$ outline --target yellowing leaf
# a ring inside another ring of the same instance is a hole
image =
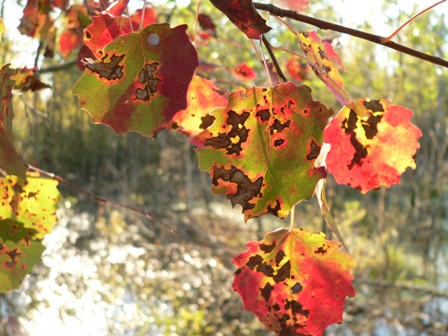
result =
[[[310,233],[303,229],[298,229],[291,231],[283,228],[270,233],[261,241],[248,243],[249,249],[233,259],[234,264],[238,267],[234,279],[233,287],[242,297],[244,308],[253,312],[268,330],[274,331],[279,335],[295,336],[304,335],[321,335],[328,325],[341,322],[346,296],[354,297],[355,293],[352,283],[353,277],[349,270],[355,266],[355,261],[350,257],[339,250],[340,244],[333,241],[326,240],[323,233]]]
[[[323,130],[332,111],[320,103],[313,100],[311,96],[311,89],[305,86],[298,87],[291,83],[286,83],[271,89],[259,87],[252,88],[245,91],[235,91],[230,94],[227,107],[216,109],[211,113],[216,119],[213,125],[193,139],[192,143],[198,146],[200,168],[211,173],[213,184],[213,193],[226,194],[233,206],[240,203],[246,220],[267,213],[283,218],[287,216],[292,207],[301,200],[309,199],[312,195],[318,180],[326,176],[323,168],[316,168],[314,164],[322,145]]]
[[[92,63],[87,63],[85,73],[74,86],[74,93],[80,98],[80,106],[89,113],[93,122],[105,124],[113,128],[116,133],[120,134],[132,131],[136,131],[149,136],[154,136],[156,131],[166,127],[176,113],[186,108],[186,96],[189,84],[198,65],[197,53],[188,38],[185,25],[172,28],[167,24],[157,24],[148,26],[141,31],[121,36],[110,43],[103,49],[102,58]]]
[[[415,169],[415,161],[414,156],[419,146],[418,139],[423,135],[419,129],[409,121],[413,113],[404,107],[393,105],[389,105],[387,100],[371,100],[367,98],[361,98],[344,107],[332,121],[324,133],[324,140],[332,146],[326,158],[327,169],[335,176],[337,182],[341,184],[347,184],[365,193],[370,190],[382,186],[389,187],[393,184],[399,183],[401,174],[409,167]]]
[[[341,103],[345,105],[350,102],[350,98],[344,90],[343,87],[343,81],[338,69],[344,70],[344,68],[338,54],[334,50],[330,43],[326,42],[322,42],[320,38],[315,31],[311,31],[307,32],[299,32],[298,35],[302,49],[310,65],[316,74],[327,86]]]

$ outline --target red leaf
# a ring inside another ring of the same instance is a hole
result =
[[[363,193],[381,186],[389,187],[393,184],[399,183],[401,174],[405,171],[407,167],[415,168],[415,162],[414,155],[420,146],[417,140],[423,133],[413,124],[409,120],[412,115],[411,111],[401,106],[389,105],[387,100],[371,100],[367,98],[360,98],[342,109],[332,121],[324,133],[324,141],[330,144],[331,148],[326,159],[327,168],[335,177],[338,183],[346,184],[358,189]]]
[[[261,35],[272,29],[266,25],[266,21],[261,17],[253,6],[252,0],[210,0],[214,6],[222,12],[242,31],[251,39],[259,39]]]
[[[324,169],[315,167],[315,161],[319,154],[323,141],[323,130],[332,111],[312,99],[311,89],[305,86],[297,87],[290,82],[273,88],[254,87],[244,91],[230,92],[228,105],[224,108],[215,109],[211,113],[216,119],[212,126],[190,141],[198,147],[200,168],[210,173],[213,182],[212,191],[216,194],[226,194],[232,205],[241,205],[246,220],[268,213],[283,218],[287,216],[293,206],[301,200],[310,199],[318,181],[326,176]]]
[[[334,241],[325,240],[325,235],[321,233],[312,234],[303,229],[298,229],[291,231],[283,228],[270,233],[260,242],[248,242],[249,249],[233,259],[234,264],[238,267],[234,277],[233,288],[241,295],[245,310],[252,311],[265,326],[279,335],[297,336],[302,335],[322,335],[328,325],[342,322],[342,315],[346,296],[354,297],[355,293],[352,283],[353,277],[350,273],[350,269],[354,267],[355,263],[353,259],[339,250],[340,244]]]
[[[145,27],[152,24],[156,24],[158,22],[158,18],[157,13],[155,9],[151,7],[146,7],[144,12],[143,23],[143,27]],[[142,9],[140,9],[130,16],[131,20],[132,20],[140,24],[142,17]]]
[[[80,46],[83,42],[82,34],[79,29],[69,29],[62,33],[59,41],[59,45],[60,53],[62,57],[67,58],[71,51]]]
[[[236,68],[232,70],[232,73],[235,77],[236,78],[241,81],[249,80],[254,81],[257,77],[257,73],[250,67],[245,63],[240,63]]]
[[[109,125],[115,132],[119,134],[131,131],[136,131],[149,136],[155,136],[157,131],[167,126],[177,112],[187,107],[186,98],[188,87],[198,63],[197,54],[186,33],[186,25],[179,26],[171,29],[167,23],[148,26],[141,31],[119,37],[105,47],[102,52],[102,58],[92,63],[86,63],[86,70],[84,74],[75,85],[73,91],[79,98],[81,107],[89,112],[93,122]]]
[[[272,0],[273,4],[283,8],[286,9],[292,10],[300,13],[304,11],[309,3],[311,3],[307,0]]]
[[[216,37],[217,35],[216,27],[215,25],[209,16],[204,14],[199,14],[198,16],[198,20],[200,27],[212,36]]]
[[[0,70],[0,91],[1,95],[0,106],[0,165],[5,169],[8,174],[16,175],[24,178],[26,169],[21,160],[14,146],[13,142],[14,138],[12,124],[14,113],[12,103],[12,89],[14,82],[11,78],[12,74],[14,74],[14,70],[9,67],[9,65],[5,65]]]
[[[130,33],[134,31],[138,31],[139,26],[137,22],[133,21],[128,18],[122,17],[113,17],[107,14],[104,15],[93,17],[93,23],[85,29],[85,35],[84,42],[93,52],[96,57],[102,57],[103,53],[102,49],[109,43],[115,40],[119,37]]]
[[[85,45],[83,45],[80,49],[78,53],[77,61],[76,63],[78,67],[81,71],[84,71],[86,67],[85,66],[85,59],[93,59],[96,57],[95,56],[91,50],[90,48]]]
[[[114,1],[106,10],[101,13],[104,14],[109,14],[114,17],[118,17],[122,15],[128,6],[129,0],[116,0],[118,1]]]
[[[295,80],[300,83],[306,79],[310,79],[310,67],[307,62],[306,62],[302,60],[298,57],[296,56],[292,56],[288,61],[286,65],[286,68],[290,76]]]
[[[180,131],[190,137],[195,136],[201,132],[213,123],[214,119],[209,113],[209,112],[218,107],[227,105],[227,100],[219,91],[212,81],[198,76],[195,76],[190,84],[187,95],[187,108],[177,113],[173,118],[173,129],[175,124],[177,128],[178,126]]]

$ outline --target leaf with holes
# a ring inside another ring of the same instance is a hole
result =
[[[248,243],[249,249],[233,259],[233,263],[238,267],[234,277],[233,289],[239,293],[242,298],[245,309],[253,312],[268,330],[274,331],[279,335],[297,336],[302,335],[322,335],[328,325],[342,322],[342,316],[345,303],[345,296],[354,297],[355,293],[352,283],[353,277],[350,273],[350,269],[355,267],[355,261],[349,256],[339,250],[340,244],[334,241],[325,240],[325,235],[321,233],[310,233],[303,229],[298,229],[291,231],[283,228],[270,233],[261,241]]]
[[[39,260],[45,248],[40,240],[33,240],[29,237],[35,236],[35,231],[31,229],[26,229],[22,223],[14,221],[10,219],[0,220],[0,293],[9,291],[13,289],[18,289],[26,275],[30,274],[32,269]]]
[[[260,16],[254,7],[251,0],[210,0],[212,4],[228,17],[232,23],[234,23],[241,31],[245,33],[248,38],[253,39],[259,39],[261,35],[271,30],[271,28],[266,25],[266,21]]]
[[[307,32],[299,32],[298,35],[301,47],[310,65],[314,72],[328,87],[339,101],[344,105],[349,104],[350,98],[344,90],[343,87],[343,81],[341,75],[338,70],[339,69],[345,70],[340,59],[338,54],[334,50],[331,44],[326,41],[322,42],[320,38],[315,31],[311,31]]]
[[[41,239],[50,232],[57,219],[56,214],[57,204],[59,200],[59,193],[57,189],[57,180],[28,176],[26,180],[11,175],[0,179],[0,189],[2,192],[0,211],[0,220],[4,220],[8,219],[13,221],[22,223],[25,229],[33,230],[36,233],[29,239]]]
[[[310,2],[307,0],[272,0],[273,4],[283,8],[286,9],[295,11],[299,13],[304,11],[309,4]]]
[[[232,205],[241,205],[246,220],[267,213],[283,218],[287,216],[292,207],[299,201],[309,199],[312,195],[318,180],[326,176],[323,167],[316,168],[314,164],[323,142],[323,130],[332,111],[312,99],[310,88],[305,86],[298,87],[291,83],[285,83],[272,89],[257,87],[231,93],[227,107],[216,109],[211,113],[216,119],[212,126],[190,141],[198,147],[200,168],[211,173],[213,184],[212,191],[216,194],[226,194]]]
[[[195,76],[190,84],[187,95],[187,108],[177,113],[172,120],[173,123],[171,127],[178,130],[190,137],[196,136],[213,123],[214,119],[215,118],[208,114],[216,107],[227,105],[227,100],[220,92],[213,82],[207,79],[197,76]]]
[[[119,37],[123,36],[138,30],[139,24],[134,21],[124,17],[113,17],[108,14],[93,17],[93,23],[87,27],[84,32],[84,42],[92,51],[97,58],[104,56],[103,49],[105,46]]]
[[[149,136],[154,136],[156,131],[166,127],[177,112],[187,107],[186,97],[189,84],[198,65],[198,59],[196,50],[187,37],[185,24],[171,29],[168,24],[158,24],[149,26],[138,32],[119,37],[106,46],[103,50],[101,59],[86,65],[86,69],[83,75],[74,86],[74,92],[79,98],[81,107],[89,113],[93,122],[105,124],[113,128],[116,133],[120,134],[132,131],[136,131]]]
[[[344,107],[332,121],[324,133],[325,142],[331,144],[331,149],[327,155],[326,162],[329,172],[335,176],[337,183],[346,184],[358,189],[363,193],[381,186],[389,187],[393,184],[399,183],[401,174],[409,167],[415,169],[415,153],[420,146],[418,140],[422,135],[421,130],[409,121],[413,113],[404,107],[393,105],[389,105],[387,100],[371,100],[367,98],[361,98]]]
[[[15,83],[12,77],[15,71],[8,66],[10,65],[4,65],[0,71],[0,92],[1,96],[0,107],[0,164],[6,171],[9,174],[25,177],[25,173],[26,169],[19,156],[13,144],[14,137],[12,123],[14,116],[14,112],[12,102],[12,89]]]

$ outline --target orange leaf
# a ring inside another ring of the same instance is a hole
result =
[[[422,131],[409,121],[412,115],[411,111],[401,106],[389,105],[387,100],[371,100],[367,98],[361,98],[344,107],[324,131],[324,142],[329,143],[331,147],[326,159],[327,168],[335,177],[338,183],[347,184],[358,189],[363,193],[381,186],[389,187],[393,184],[399,183],[401,174],[405,171],[407,167],[416,168],[414,156],[420,146],[417,140],[422,136]]]

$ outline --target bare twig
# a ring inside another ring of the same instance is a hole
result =
[[[283,82],[287,82],[288,81],[286,77],[282,71],[276,58],[271,46],[270,42],[266,39],[264,35],[262,35],[262,40],[271,58],[277,72],[277,73],[283,81]]]
[[[176,229],[163,222],[156,217],[153,213],[149,212],[145,212],[137,208],[123,204],[119,202],[99,196],[88,191],[66,180],[59,176],[49,172],[43,170],[33,166],[29,164],[25,165],[30,169],[37,172],[41,173],[41,174],[56,180],[60,183],[64,184],[73,189],[77,191],[85,194],[91,198],[99,202],[111,204],[121,208],[129,210],[139,214],[145,217],[149,218],[171,230],[173,232],[177,232]]]
[[[366,40],[386,47],[390,48],[419,59],[448,68],[448,61],[438,57],[423,53],[408,47],[389,41],[385,43],[382,42],[383,37],[354,29],[332,23],[297,13],[297,12],[289,10],[284,10],[275,6],[268,4],[253,3],[255,8],[266,11],[275,16],[283,17],[287,17],[294,20],[310,24],[322,29],[336,31]]]

